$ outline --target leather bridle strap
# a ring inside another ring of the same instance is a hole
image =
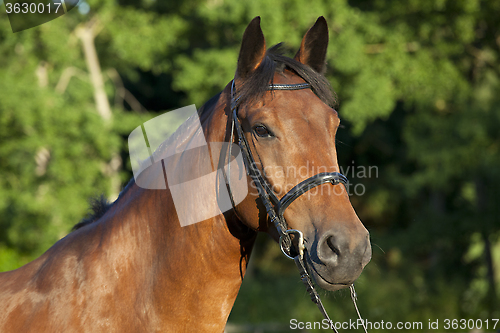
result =
[[[288,192],[280,200],[278,207],[278,215],[282,215],[288,206],[301,195],[313,188],[326,183],[331,183],[332,185],[336,185],[340,183],[347,185],[348,181],[346,177],[339,173],[335,172],[331,173],[325,172],[326,173],[321,173],[311,177],[303,181],[294,187]]]
[[[251,178],[257,188],[259,195],[265,207],[267,213],[271,221],[275,226],[281,237],[285,237],[284,241],[287,246],[291,246],[291,241],[289,237],[286,233],[288,227],[285,220],[278,215],[274,207],[278,205],[280,201],[274,192],[269,186],[267,182],[262,175],[256,164],[240,123],[237,117],[237,108],[235,107],[232,111],[232,116],[238,142],[246,169],[248,174]],[[230,171],[228,168],[228,175]]]
[[[311,88],[311,85],[308,83],[299,83],[297,84],[273,84],[268,86],[268,90],[296,90],[307,89]]]

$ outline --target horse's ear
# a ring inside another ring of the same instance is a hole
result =
[[[310,28],[303,38],[300,48],[294,58],[296,60],[304,64],[309,66],[317,72],[322,74],[325,69],[325,62],[328,43],[329,38],[327,22],[323,16],[322,16],[317,19],[315,24]]]
[[[265,39],[260,26],[260,18],[258,15],[250,22],[245,31],[243,37],[238,60],[236,75],[236,77],[244,79],[261,64],[265,57],[266,51]]]

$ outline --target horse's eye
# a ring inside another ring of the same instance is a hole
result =
[[[254,132],[255,132],[257,136],[262,137],[268,137],[272,136],[271,132],[263,125],[258,125],[254,127]]]

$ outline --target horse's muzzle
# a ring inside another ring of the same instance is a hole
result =
[[[317,237],[317,241],[314,242],[308,250],[307,260],[310,267],[312,275],[316,283],[322,288],[328,290],[338,290],[349,286],[357,279],[366,265],[371,259],[372,254],[368,231],[364,230],[354,235],[346,229],[332,229]]]

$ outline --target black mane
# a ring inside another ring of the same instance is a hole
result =
[[[236,87],[236,98],[238,98],[238,105],[246,102],[250,102],[259,99],[267,90],[267,86],[273,83],[273,78],[275,73],[282,73],[286,70],[290,70],[299,76],[311,85],[312,91],[326,104],[332,107],[336,105],[337,101],[329,83],[323,73],[319,73],[308,66],[301,63],[293,59],[283,55],[282,46],[282,42],[267,50],[266,55],[264,59],[257,69],[255,69],[249,77],[245,79],[243,83],[240,87]]]
[[[86,226],[96,221],[102,217],[109,209],[114,203],[110,203],[103,194],[89,199],[89,205],[90,205],[88,214],[79,222],[75,225],[73,227],[70,231],[74,231]],[[134,181],[133,177],[121,192],[119,196],[115,202],[117,202],[123,194],[127,191],[130,186]]]
[[[102,193],[100,196],[94,197],[89,200],[89,206],[90,204],[89,212],[80,222],[73,226],[72,231],[79,229],[97,220],[104,215],[111,205]]]

